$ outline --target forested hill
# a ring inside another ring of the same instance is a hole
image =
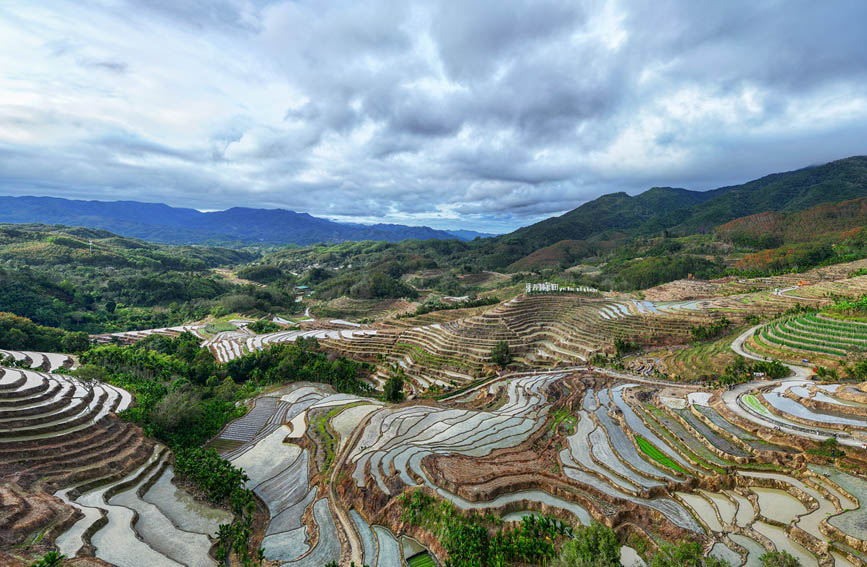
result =
[[[833,203],[867,196],[867,156],[857,156],[794,171],[774,174],[740,185],[725,187],[704,192],[657,187],[635,196],[619,193],[604,195],[561,216],[548,219],[482,243],[480,250],[483,264],[492,268],[504,268],[539,250],[550,246],[576,248],[592,253],[633,237],[657,234],[664,230],[680,235],[707,232],[722,224],[740,217],[766,212],[790,212],[804,210],[823,203]],[[585,241],[580,246],[574,241]]]
[[[466,240],[487,235],[466,231],[450,232],[424,227],[384,224],[368,225],[339,223],[297,212],[279,209],[232,208],[224,211],[202,212],[192,209],[170,207],[164,204],[129,201],[104,202],[28,196],[24,197],[0,197],[0,223],[31,223],[54,224],[102,229],[124,236],[171,244],[212,244],[251,245],[258,244],[275,245],[374,240],[394,242],[410,239],[457,239]]]

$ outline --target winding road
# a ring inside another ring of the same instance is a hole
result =
[[[745,408],[739,401],[742,396],[760,388],[775,386],[792,379],[809,380],[812,373],[810,369],[802,366],[784,363],[794,375],[779,379],[764,381],[753,381],[738,385],[722,393],[721,396],[728,409],[740,417],[766,428],[776,429],[785,433],[818,441],[823,441],[833,436],[833,432],[829,432],[818,427],[810,428],[796,428],[764,417]],[[769,358],[755,355],[744,348],[744,342],[758,330],[763,325],[757,325],[747,330],[736,338],[732,343],[731,347],[734,352],[746,358],[768,362]],[[839,444],[856,447],[861,447],[863,443],[854,439],[837,435]],[[812,431],[819,431],[818,435]]]

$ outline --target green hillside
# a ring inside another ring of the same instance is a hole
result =
[[[741,185],[725,187],[705,192],[668,188],[653,188],[632,198],[624,193],[609,194],[587,203],[559,217],[551,218],[482,243],[488,249],[483,252],[487,266],[502,268],[541,248],[566,240],[624,241],[631,236],[656,234],[665,230],[682,235],[710,232],[717,226],[734,219],[768,211],[799,211],[824,203],[831,203],[867,196],[867,156],[857,156],[814,167],[771,175]]]

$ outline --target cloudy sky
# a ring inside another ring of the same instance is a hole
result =
[[[239,206],[282,207],[342,220],[381,221],[502,232],[573,208],[601,194],[624,190],[632,194],[658,184],[705,189],[867,152],[867,2],[859,0],[823,2],[567,1],[320,1],[204,0],[94,1],[14,0],[0,4],[0,194],[143,200],[210,210]]]

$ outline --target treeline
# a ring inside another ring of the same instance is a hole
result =
[[[339,392],[362,395],[370,393],[371,387],[360,379],[371,370],[370,364],[358,362],[344,357],[334,357],[319,349],[318,341],[314,338],[299,337],[295,342],[274,345],[269,348],[256,351],[225,364],[226,373],[239,383],[251,381],[258,383],[282,383],[304,381],[324,383],[332,386]]]
[[[82,332],[68,332],[60,329],[38,325],[27,318],[8,313],[0,313],[0,348],[11,350],[24,350],[71,353],[78,353],[89,348],[90,342],[87,334]]]
[[[333,357],[320,350],[315,339],[300,338],[294,343],[281,344],[249,354],[225,364],[218,364],[208,350],[199,346],[199,339],[187,332],[176,338],[154,335],[131,346],[110,345],[95,347],[81,355],[82,367],[77,371],[80,376],[112,383],[129,390],[135,394],[137,404],[123,413],[124,418],[141,425],[147,434],[163,441],[173,447],[191,447],[200,445],[212,437],[229,421],[239,416],[239,410],[233,402],[267,384],[307,381],[325,383],[344,393],[366,394],[371,388],[360,379],[370,370],[369,365],[340,357]]]
[[[329,272],[323,281],[320,271],[318,278],[322,281],[316,288],[318,297],[325,299],[332,299],[343,296],[347,296],[358,299],[379,299],[402,298],[414,299],[418,297],[417,290],[394,276],[381,271],[334,275]]]
[[[482,516],[473,512],[466,514],[462,513],[449,501],[436,499],[421,490],[401,494],[402,520],[412,525],[419,526],[433,533],[448,554],[447,567],[473,567],[491,565],[501,566],[519,564],[543,565],[557,554],[556,543],[572,536],[572,527],[559,520],[548,517],[525,516],[516,528],[509,529],[502,527],[502,522],[498,517],[490,515]]]
[[[730,325],[730,321],[724,316],[723,317],[707,325],[695,325],[690,327],[690,334],[693,342],[703,342],[717,338],[726,333]]]
[[[734,362],[726,366],[722,376],[718,380],[721,385],[730,385],[748,382],[754,378],[756,374],[760,374],[769,379],[777,379],[782,378],[790,374],[790,370],[778,360],[764,361],[748,360],[741,356],[737,356]]]
[[[170,326],[212,315],[218,317],[235,312],[262,315],[271,313],[292,314],[302,307],[294,301],[294,294],[277,289],[254,286],[238,286],[224,281],[209,273],[161,272],[89,268],[80,267],[47,271],[28,267],[12,270],[0,268],[0,310],[26,317],[41,325],[95,333]]]

